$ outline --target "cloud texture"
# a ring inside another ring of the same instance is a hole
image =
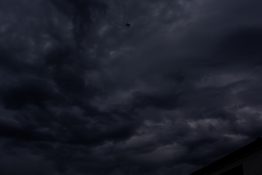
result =
[[[262,85],[261,81],[262,31],[261,13],[262,2],[258,0],[179,0],[109,0],[105,1],[75,0],[0,0],[0,174],[5,175],[31,174],[48,175],[122,175],[126,174],[151,175],[187,175],[192,171],[245,143],[262,135]]]

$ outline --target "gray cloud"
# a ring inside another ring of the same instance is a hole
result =
[[[148,174],[152,175],[169,174],[185,175],[227,152],[261,135],[261,61],[260,63],[262,27],[260,10],[261,2],[257,0],[225,1],[190,0],[174,1],[146,0],[142,2],[137,0],[117,1],[52,0],[48,1],[38,0],[34,2],[13,0],[9,1],[0,0],[0,109],[1,113],[0,122],[0,174],[9,175],[21,174],[81,175],[85,174],[96,175]]]

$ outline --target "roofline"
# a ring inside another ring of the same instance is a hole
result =
[[[259,138],[254,141],[243,147],[237,150],[210,164],[192,173],[191,175],[203,175],[214,172],[215,171],[223,167],[228,164],[236,161],[243,158],[247,157],[251,154],[260,150],[262,150],[262,139],[260,138]]]

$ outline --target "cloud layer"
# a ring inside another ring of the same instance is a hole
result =
[[[257,0],[219,0],[127,0],[123,1],[113,0],[105,1],[63,0],[36,0],[32,2],[28,0],[0,0],[0,137],[0,174],[7,175],[25,174],[56,175],[101,175],[105,174],[114,175],[133,174],[154,175],[171,174],[186,175],[195,169],[249,141],[262,135],[262,116],[261,71],[262,41],[261,2]]]

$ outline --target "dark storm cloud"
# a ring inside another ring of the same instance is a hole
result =
[[[244,0],[238,1],[192,0],[172,1],[149,0],[141,1],[137,0],[117,1],[54,0],[46,1],[12,0],[8,1],[0,0],[0,109],[1,113],[0,120],[0,173],[5,175],[30,174],[100,175],[105,174],[119,175],[126,174],[173,174],[186,175],[192,170],[216,158],[242,144],[262,135],[261,102],[261,51],[262,43],[261,2],[257,0],[250,1]]]

